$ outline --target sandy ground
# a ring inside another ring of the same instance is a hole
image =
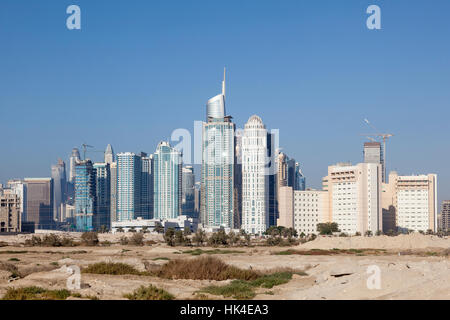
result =
[[[450,260],[448,256],[431,256],[425,253],[442,252],[450,247],[450,240],[420,235],[410,235],[392,238],[388,237],[360,238],[319,238],[312,242],[299,246],[289,248],[294,250],[367,248],[388,249],[376,255],[337,254],[333,255],[274,255],[273,253],[289,249],[273,247],[235,248],[243,253],[214,255],[227,263],[243,268],[251,268],[255,270],[266,270],[286,267],[305,270],[308,276],[295,276],[289,283],[269,289],[260,289],[255,299],[426,299],[450,299]],[[8,237],[0,237],[0,241],[6,241],[17,246],[0,247],[0,262],[13,264],[28,274],[25,278],[8,283],[9,272],[0,270],[0,297],[4,294],[8,287],[22,287],[34,285],[52,289],[65,289],[68,275],[65,267],[74,265],[82,267],[95,262],[104,261],[124,262],[132,265],[141,270],[145,270],[145,264],[164,264],[166,260],[153,260],[157,258],[177,259],[182,258],[195,259],[192,255],[181,253],[189,248],[168,247],[164,244],[140,247],[114,245],[107,247],[75,247],[71,248],[19,247],[20,243],[24,241],[23,236]],[[82,274],[82,288],[76,291],[85,296],[96,296],[102,299],[123,299],[123,295],[132,291],[142,285],[152,284],[165,289],[180,299],[195,299],[195,292],[208,285],[215,284],[224,285],[230,281],[167,280],[154,277],[98,275]],[[369,289],[367,284],[374,276],[367,271],[379,270],[380,288]],[[111,241],[121,236],[103,235]],[[161,237],[157,235],[147,235],[148,239]],[[222,297],[210,296],[216,300]],[[409,250],[407,256],[403,250]],[[11,262],[11,258],[19,260]],[[272,295],[266,294],[270,290]]]

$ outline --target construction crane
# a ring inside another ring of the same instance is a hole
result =
[[[83,154],[83,160],[86,160],[86,156],[87,148],[95,148],[92,146],[84,143],[82,144]]]
[[[86,160],[86,153],[88,148],[94,148],[93,146],[89,145],[84,143],[83,145],[82,143],[83,155],[83,159]],[[104,155],[105,151],[95,150],[91,150],[88,152],[94,152],[103,153]]]
[[[372,141],[376,140],[375,139],[370,137],[374,137],[383,141],[383,156],[384,170],[383,174],[384,180],[383,182],[386,182],[386,167],[387,169],[386,160],[386,144],[388,139],[394,136],[393,134],[387,133],[377,133],[380,132],[376,127],[372,125],[368,119],[364,119],[364,122],[372,128],[376,133],[374,134],[363,134],[361,135],[365,136]]]

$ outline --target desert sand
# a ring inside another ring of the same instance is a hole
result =
[[[450,239],[446,239],[416,234],[404,236],[392,237],[370,237],[334,238],[322,237],[302,245],[291,247],[268,247],[232,248],[242,252],[229,254],[218,254],[214,256],[240,268],[258,270],[269,270],[279,268],[290,268],[303,270],[308,274],[303,276],[295,275],[290,282],[273,288],[269,295],[266,290],[259,290],[255,299],[288,299],[292,300],[317,299],[450,299],[450,282],[449,257]],[[138,247],[115,244],[107,247],[23,247],[23,243],[28,236],[0,237],[0,240],[11,244],[0,248],[0,263],[13,264],[27,276],[10,282],[10,272],[0,269],[0,298],[11,287],[39,286],[50,289],[65,289],[68,275],[65,267],[75,265],[82,268],[92,263],[102,261],[121,262],[129,264],[140,270],[145,270],[148,265],[163,264],[168,262],[157,258],[172,259],[195,259],[196,257],[183,252],[190,249],[185,247],[170,247],[162,243]],[[211,284],[224,285],[231,281],[187,280],[168,280],[155,277],[128,275],[124,276],[83,274],[81,276],[82,288],[76,291],[85,296],[94,296],[100,299],[124,299],[123,295],[131,292],[142,285],[153,284],[170,292],[178,299],[196,299],[195,292]],[[327,255],[306,255],[298,254],[276,255],[279,251],[292,250],[302,251],[313,249],[331,250],[336,249],[370,249],[382,249],[376,254],[345,254],[335,250],[337,254]],[[369,288],[367,282],[374,267],[380,271],[380,288]],[[117,241],[122,235],[100,235],[100,240]],[[161,240],[161,235],[146,234],[146,239]],[[211,299],[224,299],[220,296],[207,296]]]

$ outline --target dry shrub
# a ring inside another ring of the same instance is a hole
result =
[[[97,274],[122,275],[148,275],[144,272],[142,272],[130,265],[122,263],[104,262],[96,263],[90,265],[81,271],[84,273]]]
[[[57,290],[52,290],[44,289],[40,287],[32,286],[34,287],[14,288],[9,288],[5,295],[3,296],[2,300],[65,300],[71,295],[70,291],[65,289]]]
[[[133,292],[134,293],[124,295],[124,297],[129,299],[130,300],[172,300],[175,298],[174,296],[163,289],[158,288],[152,285],[147,286],[149,287],[142,286]]]
[[[99,243],[98,234],[95,232],[84,232],[81,237],[81,241],[83,245],[88,246],[97,246]]]
[[[251,270],[245,270],[232,266],[228,265],[219,259],[208,256],[194,259],[184,259],[172,260],[162,266],[159,270],[155,272],[155,275],[162,278],[173,279],[211,280],[215,280],[220,281],[229,279],[252,280],[257,279],[261,274]]]
[[[135,246],[143,246],[144,244],[143,239],[144,241],[144,234],[142,233],[134,233],[129,240],[129,244]]]

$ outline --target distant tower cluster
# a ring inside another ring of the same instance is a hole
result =
[[[437,178],[435,174],[405,176],[392,172],[386,175],[386,142],[393,134],[379,134],[367,135],[371,142],[364,143],[363,162],[358,164],[344,163],[329,166],[327,175],[323,178],[321,190],[308,189],[301,164],[279,147],[276,131],[269,131],[260,116],[252,114],[241,131],[237,129],[226,109],[226,75],[224,70],[221,93],[206,102],[206,119],[202,124],[200,181],[196,181],[194,166],[183,164],[183,154],[167,141],[160,141],[154,153],[114,152],[110,143],[103,152],[87,144],[82,144],[83,160],[78,149],[73,147],[69,160],[68,177],[66,177],[66,164],[60,159],[51,168],[51,178],[27,178],[23,180],[9,180],[7,188],[0,186],[0,232],[15,232],[39,229],[61,229],[73,231],[108,231],[118,225],[133,228],[168,223],[184,229],[195,224],[212,231],[238,229],[254,235],[262,235],[272,226],[292,228],[300,235],[318,234],[317,224],[333,221],[338,224],[339,232],[350,235],[400,232],[449,230],[450,201],[443,201],[441,215],[437,215]],[[100,152],[104,157],[99,163],[86,158],[87,152]],[[367,124],[377,131],[366,118]]]

